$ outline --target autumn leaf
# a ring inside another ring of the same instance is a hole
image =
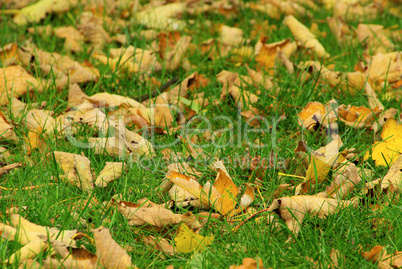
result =
[[[304,218],[307,213],[311,213],[321,218],[322,218],[330,214],[333,214],[339,210],[352,205],[354,206],[358,205],[355,202],[343,200],[339,200],[330,198],[325,198],[312,196],[298,195],[299,196],[284,197],[274,200],[268,210],[270,211],[279,210],[278,213],[285,222],[287,226],[293,233],[297,233],[300,231],[300,227]]]
[[[108,183],[112,182],[116,179],[120,178],[123,172],[123,165],[125,165],[121,162],[106,162],[105,166],[98,176],[95,181],[95,186],[102,187],[106,187]]]
[[[331,185],[326,188],[326,191],[330,197],[338,199],[342,199],[346,197],[355,187],[361,180],[361,178],[356,167],[353,163],[348,164],[344,164],[339,170],[335,172],[335,175]]]
[[[122,269],[131,267],[131,257],[127,253],[112,237],[108,228],[100,227],[92,230],[94,237],[97,249],[96,254],[100,265],[106,268]]]
[[[234,265],[230,266],[229,269],[256,269],[258,268],[262,269],[266,268],[264,267],[262,259],[258,258],[258,261],[252,258],[244,258],[243,260],[243,264],[238,266]]]
[[[317,182],[321,182],[325,180],[331,168],[340,162],[344,161],[344,156],[339,152],[339,148],[343,145],[339,135],[324,147],[322,147],[316,151],[311,151],[311,158],[309,166],[306,172],[306,176],[304,181],[296,189],[296,193],[299,193],[300,189],[298,188],[302,188],[302,191],[305,192],[307,186],[307,190],[311,184],[316,184]]]
[[[296,40],[302,44],[302,45],[308,49],[312,49],[317,55],[318,57],[323,58],[327,58],[330,56],[326,51],[325,49],[317,39],[310,31],[307,27],[300,23],[295,17],[291,16],[287,16],[284,20],[284,23],[288,26]]]
[[[370,156],[375,162],[376,166],[382,165],[386,166],[392,164],[402,152],[402,125],[396,123],[395,119],[389,119],[385,124],[381,135],[382,141],[375,143],[372,148],[371,153],[367,152],[366,153],[363,159],[367,160]]]
[[[174,214],[171,210],[164,208],[160,205],[152,204],[135,204],[130,202],[120,201],[117,204],[117,209],[124,217],[128,219],[128,224],[138,226],[149,225],[159,230],[166,226],[178,224],[182,222],[187,223],[190,227],[195,228],[199,227],[200,225],[190,211],[186,214]]]
[[[30,5],[19,10],[7,10],[3,13],[15,13],[14,22],[19,25],[23,25],[29,23],[39,22],[42,19],[49,13],[59,13],[67,11],[73,6],[76,5],[76,2],[72,0],[67,1],[57,0],[42,0]]]
[[[187,253],[197,251],[203,251],[207,246],[211,245],[214,239],[214,236],[205,237],[201,235],[197,234],[195,234],[186,224],[182,224],[178,227],[176,235],[174,239],[176,246],[176,251],[180,253]]]
[[[65,152],[60,152],[56,151],[53,153],[56,161],[64,173],[63,177],[72,184],[75,185],[84,190],[89,190],[93,189],[93,180],[91,172],[90,162],[88,158],[84,156],[79,155]]]

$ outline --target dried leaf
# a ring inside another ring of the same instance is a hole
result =
[[[131,262],[131,257],[127,253],[112,237],[110,233],[109,229],[102,227],[91,230],[93,231],[94,237],[96,245],[97,251],[96,251],[98,259],[100,265],[106,268],[115,269],[122,269],[131,267],[132,263]]]
[[[90,162],[88,158],[84,156],[79,155],[65,152],[54,151],[54,156],[56,161],[64,173],[63,178],[67,179],[71,184],[75,185],[84,190],[89,190],[93,189],[93,180],[91,172]]]
[[[308,49],[313,49],[317,56],[321,58],[327,58],[330,56],[325,50],[325,49],[317,39],[310,31],[307,27],[300,23],[297,19],[292,16],[286,16],[284,20],[284,23],[288,26],[296,40],[302,44],[302,45]]]
[[[105,166],[100,173],[95,182],[95,185],[99,187],[106,187],[108,183],[112,182],[116,179],[120,178],[123,172],[123,163],[121,162],[106,162]]]
[[[356,206],[353,201],[340,200],[329,198],[324,198],[312,196],[306,196],[302,195],[300,196],[284,197],[274,200],[270,207],[269,206],[269,211],[278,211],[279,216],[283,219],[290,230],[294,233],[298,233],[303,220],[305,216],[308,212],[321,218],[322,218],[330,214],[333,214],[339,210],[351,205]]]

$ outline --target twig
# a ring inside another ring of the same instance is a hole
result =
[[[150,93],[144,94],[136,98],[132,98],[139,102],[142,102],[155,97],[167,90],[169,86],[178,82],[179,80],[178,78],[174,78],[161,85],[159,89],[155,90]]]
[[[1,191],[2,190],[11,191],[26,190],[30,190],[46,186],[53,185],[56,183],[50,183],[48,184],[34,186],[24,187],[19,189],[17,188],[7,188],[0,186]]]
[[[243,225],[248,221],[253,218],[257,215],[264,212],[269,211],[269,208],[264,208],[266,209],[263,209],[255,213],[249,217],[245,220],[243,221],[233,229],[232,228],[232,232],[235,232]]]

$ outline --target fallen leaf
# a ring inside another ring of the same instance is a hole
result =
[[[112,182],[116,179],[120,178],[123,172],[123,163],[121,162],[106,162],[106,164],[96,179],[95,184],[95,186],[102,187],[106,187],[108,183]]]
[[[289,28],[291,30],[292,34],[298,42],[299,42],[305,47],[308,49],[312,49],[317,55],[318,57],[323,58],[327,58],[330,56],[325,50],[325,49],[317,39],[310,31],[307,27],[302,24],[294,17],[290,15],[285,17],[284,22]]]
[[[258,263],[255,259],[251,258],[244,258],[243,260],[243,264],[238,266],[237,265],[233,265],[228,268],[231,269],[263,269],[266,267],[264,267],[262,259],[258,258]]]
[[[190,211],[186,214],[175,214],[170,210],[162,207],[162,206],[153,204],[149,205],[143,204],[136,204],[129,202],[121,201],[117,203],[117,208],[120,213],[127,219],[129,224],[137,226],[150,225],[158,230],[170,225],[175,225],[183,222],[187,223],[190,227],[195,228],[199,228],[200,226],[198,222],[194,217]]]
[[[402,124],[397,124],[395,120],[391,118],[391,119],[387,120],[384,126],[382,132],[381,137],[383,141],[378,142],[374,144],[370,152],[366,152],[365,157],[364,155],[364,160],[368,160],[369,156],[375,161],[376,166],[382,165],[387,166],[392,164],[402,152]]]
[[[379,115],[382,111],[382,110],[378,108],[378,106],[373,109],[369,109],[364,107],[357,107],[349,105],[349,106],[342,105],[338,107],[338,111],[339,119],[345,123],[347,125],[355,128],[370,127],[372,123]]]
[[[194,233],[188,226],[184,224],[180,224],[180,225],[177,230],[177,233],[174,239],[174,240],[176,244],[176,251],[180,253],[188,253],[196,251],[203,251],[207,246],[211,245],[214,239],[214,236],[205,237],[201,235],[197,234]]]
[[[23,25],[29,23],[39,22],[41,19],[45,18],[46,14],[53,13],[61,13],[69,10],[69,9],[77,4],[77,2],[72,0],[65,1],[61,0],[40,0],[40,1],[25,7],[17,11],[14,17],[14,22],[19,25]]]
[[[63,177],[72,184],[75,185],[84,190],[89,190],[93,189],[93,180],[91,172],[90,162],[88,158],[84,156],[79,155],[65,152],[54,151],[53,153],[56,161],[64,173]]]
[[[309,182],[314,184],[317,182],[322,182],[327,176],[330,170],[335,164],[343,161],[343,159],[340,155],[339,149],[343,144],[339,136],[335,139],[334,139],[324,147],[322,147],[316,151],[313,151],[310,153],[312,157],[308,169],[306,173],[306,177],[305,182]]]
[[[308,196],[300,195],[301,196],[284,197],[274,200],[270,207],[269,206],[269,211],[277,210],[278,214],[285,222],[287,226],[292,232],[296,234],[300,231],[300,227],[304,218],[307,213],[310,213],[321,218],[322,218],[330,214],[333,214],[341,209],[352,205],[354,206],[358,205],[354,202],[345,200],[340,200],[329,198],[325,198],[312,196]]]
[[[96,245],[96,255],[101,266],[112,269],[122,269],[131,267],[132,263],[131,262],[131,257],[127,253],[112,237],[108,228],[100,227],[92,230]]]
[[[47,245],[46,240],[41,239],[37,239],[29,242],[20,249],[13,253],[6,261],[7,264],[10,264],[23,263],[27,260],[33,258],[38,255],[41,251],[47,248]]]
[[[342,166],[339,170],[335,172],[334,178],[330,186],[326,188],[325,192],[326,191],[330,197],[337,199],[344,199],[355,187],[361,180],[361,178],[358,173],[358,171],[356,167],[353,163],[349,163],[349,164]]]

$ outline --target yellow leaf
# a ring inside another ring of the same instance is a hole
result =
[[[213,241],[214,237],[214,236],[205,237],[201,235],[195,234],[187,225],[183,224],[181,224],[178,229],[175,239],[176,247],[177,252],[183,253],[187,253],[195,251],[203,251],[205,247],[211,245]]]
[[[388,119],[383,128],[383,131],[381,135],[382,141],[373,144],[373,147],[371,157],[375,162],[376,166],[382,165],[386,166],[387,165],[391,165],[397,158],[402,152],[402,124],[397,124],[394,119]],[[366,161],[369,157],[369,152],[367,152],[364,158]]]
[[[342,142],[339,137],[333,140],[328,144],[324,147],[322,147],[317,151],[312,153],[312,159],[310,163],[309,167],[306,173],[306,177],[305,182],[317,183],[315,181],[322,182],[326,178],[330,169],[336,161],[340,162],[343,160],[337,160],[339,155],[339,147],[342,146]]]
[[[290,15],[290,16],[285,17],[284,22],[289,28],[296,40],[300,42],[305,48],[314,50],[318,57],[323,58],[327,58],[330,56],[325,50],[325,49],[310,30],[305,26],[297,20],[297,19]]]
[[[6,11],[3,13],[16,13],[14,18],[14,22],[19,25],[23,25],[29,22],[38,22],[42,19],[46,17],[47,14],[52,13],[60,13],[69,10],[73,6],[78,3],[74,1],[54,0],[42,0],[40,1],[16,11],[14,10]]]

